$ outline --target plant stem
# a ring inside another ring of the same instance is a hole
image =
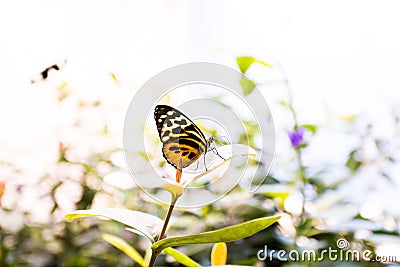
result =
[[[7,256],[8,252],[6,247],[4,246],[3,245],[3,235],[4,234],[0,233],[0,266],[7,266],[6,263]]]
[[[171,198],[171,203],[169,207],[168,211],[164,220],[164,223],[162,229],[158,238],[157,241],[159,241],[163,239],[169,222],[176,202],[178,200],[179,196],[173,195]],[[180,160],[178,164],[176,175],[176,182],[178,182],[179,184],[182,174],[182,161]],[[157,257],[161,251],[156,251],[152,250],[152,253],[151,258],[149,263],[149,267],[153,266]]]
[[[295,149],[296,155],[299,169],[298,178],[301,184],[300,192],[302,196],[301,211],[301,215],[297,218],[300,220],[299,225],[303,224],[306,219],[305,206],[306,190],[305,190],[307,182],[306,177],[305,167],[303,163],[302,150],[303,148],[299,147]],[[282,66],[279,66],[285,76],[284,81],[288,96],[288,107],[293,119],[294,129],[297,129],[299,126],[299,124],[296,112],[294,108],[293,101],[293,96],[291,88],[289,82],[288,78],[286,77],[286,73]],[[296,233],[293,242],[293,248],[296,248],[296,240],[299,234],[298,228],[296,226]]]
[[[153,267],[156,259],[158,255],[159,254],[154,252],[156,251],[152,251],[152,253],[151,258],[149,263],[149,267]]]
[[[174,208],[174,206],[178,198],[179,197],[173,196],[172,196],[170,205],[168,211],[164,220],[164,224],[160,234],[157,241],[160,241],[164,237],[166,230],[167,227]],[[176,174],[176,181],[179,182],[181,178],[182,175],[181,160],[179,162]]]
[[[170,206],[169,207],[168,211],[165,218],[163,227],[159,236],[157,240],[158,241],[162,240],[165,234],[172,212],[174,208],[175,203],[177,199],[178,198],[172,197]],[[149,267],[152,267],[154,264],[157,257],[160,252],[154,251],[153,249],[151,257],[149,264]]]
[[[165,218],[163,227],[157,241],[160,241],[164,237],[166,230],[167,227],[174,208],[175,202],[176,201],[172,200]]]

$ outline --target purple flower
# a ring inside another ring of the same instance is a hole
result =
[[[302,143],[303,145],[304,138],[304,134],[305,130],[303,127],[299,127],[292,132],[288,132],[288,136],[293,147],[298,148]]]

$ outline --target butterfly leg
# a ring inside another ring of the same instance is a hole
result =
[[[206,152],[203,157],[204,157],[204,163],[205,169],[207,172],[206,159]]]
[[[199,161],[197,161],[197,165],[195,169],[195,171],[198,169],[199,165]]]
[[[221,158],[223,160],[227,160],[224,158],[219,154],[217,149],[215,148],[217,147],[214,147],[211,149],[214,153],[215,154]]]

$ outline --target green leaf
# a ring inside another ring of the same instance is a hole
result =
[[[124,240],[119,237],[109,234],[103,234],[102,236],[104,240],[108,242],[126,254],[133,260],[143,267],[146,267],[147,265],[144,260],[143,258],[135,248],[134,248]]]
[[[68,82],[63,82],[58,88],[58,90],[62,90],[66,88],[68,84]]]
[[[152,242],[154,242],[154,237],[158,235],[161,231],[162,226],[163,222],[160,218],[143,212],[135,211],[130,210],[121,208],[105,208],[101,209],[79,210],[64,215],[66,220],[72,220],[80,218],[89,217],[95,217],[99,216],[108,218],[117,221],[130,227],[136,230],[142,234]]]
[[[349,115],[341,116],[340,119],[346,121],[352,121],[356,119],[357,117],[357,115],[355,114],[351,114]]]
[[[289,107],[289,105],[283,100],[279,100],[279,104],[285,107]]]
[[[138,151],[138,154],[146,160],[152,160],[153,158],[151,155],[146,153],[147,152],[142,151]]]
[[[241,72],[244,74],[252,64],[256,61],[254,57],[248,56],[241,56],[236,58],[236,61]]]
[[[192,244],[204,244],[208,243],[229,242],[235,241],[252,235],[268,227],[275,222],[279,220],[280,216],[272,216],[270,217],[265,217],[256,219],[232,226],[231,226],[217,230],[202,233],[193,235],[181,236],[166,238],[156,242],[152,244],[152,249],[158,253],[164,249],[169,247],[185,245]]]
[[[267,67],[271,67],[272,66],[265,62],[254,58],[255,57],[247,56],[236,57],[236,61],[241,72],[241,73],[245,74],[246,72],[253,63],[257,63]]]
[[[355,172],[362,166],[362,162],[358,159],[358,151],[356,150],[354,150],[349,153],[348,159],[346,163],[346,165],[351,171]]]
[[[280,203],[282,206],[287,197],[291,195],[294,191],[293,187],[288,185],[278,184],[266,184],[261,186],[260,186],[258,190],[257,191],[258,194],[262,194],[270,197],[276,199],[276,198],[281,199]]]
[[[171,248],[166,248],[164,251],[169,255],[173,257],[176,261],[184,265],[184,266],[193,267],[201,267],[201,265],[196,262],[189,257],[175,249]]]
[[[311,132],[314,134],[317,132],[317,127],[316,125],[308,124],[304,124],[299,126],[302,127]]]
[[[255,63],[257,63],[267,67],[272,67],[272,66],[265,62],[260,60],[256,59]]]
[[[118,82],[118,80],[116,74],[112,72],[109,73],[112,78],[114,81],[114,82]]]
[[[250,94],[254,89],[256,87],[256,83],[255,85],[254,81],[250,80],[243,76],[240,80],[240,84],[243,90],[243,93],[245,96]]]

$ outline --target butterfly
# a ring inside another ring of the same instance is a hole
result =
[[[179,110],[167,105],[158,105],[155,107],[154,116],[160,139],[163,144],[162,152],[164,157],[168,163],[178,169],[181,169],[187,167],[200,158],[203,153],[204,155],[204,165],[205,163],[205,156],[208,151],[214,151],[217,155],[223,159],[216,151],[215,147],[210,147],[214,140],[212,136],[207,140],[203,133],[197,125]]]
[[[48,78],[49,74],[49,72],[53,70],[57,71],[62,70],[60,69],[64,67],[63,66],[67,63],[67,59],[66,61],[65,59],[63,63],[54,64],[46,68],[35,78],[31,80],[31,83],[35,83],[40,81],[41,80],[45,80]]]

